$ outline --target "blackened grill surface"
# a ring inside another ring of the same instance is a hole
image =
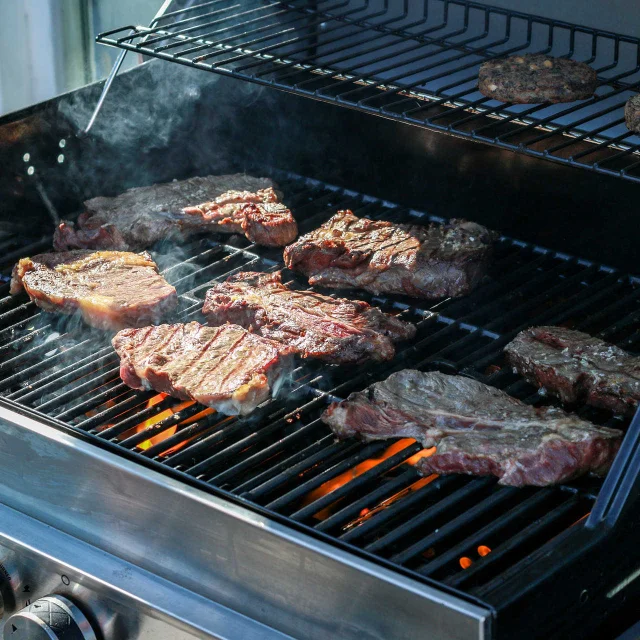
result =
[[[367,441],[401,437],[414,438],[425,447],[436,447],[435,453],[420,460],[416,466],[425,476],[434,473],[461,473],[499,476],[501,484],[515,486],[536,485],[541,486],[569,481],[588,472],[603,475],[608,469],[620,445],[622,431],[598,427],[554,407],[533,408],[499,390],[467,377],[446,375],[438,372],[428,373],[406,369],[349,396],[345,401],[332,404],[323,415],[323,419],[340,438],[355,436]]]
[[[526,379],[559,397],[566,403],[584,403],[632,416],[637,409],[640,398],[640,359],[598,338],[585,333],[564,328],[543,326],[530,328],[520,333],[505,349],[508,361]]]
[[[520,331],[534,324],[561,324],[599,335],[633,354],[640,342],[640,293],[634,279],[607,268],[502,237],[497,243],[486,281],[466,297],[429,303],[405,297],[351,292],[349,297],[366,301],[417,326],[415,339],[398,345],[394,361],[362,366],[335,366],[308,359],[294,368],[290,393],[257,409],[248,419],[226,418],[196,405],[172,412],[181,402],[152,392],[133,391],[120,381],[118,358],[102,332],[79,331],[71,320],[38,312],[33,304],[8,297],[8,283],[0,286],[0,395],[64,422],[98,440],[107,440],[151,462],[159,471],[168,470],[209,491],[219,491],[277,514],[312,534],[425,581],[499,605],[497,591],[511,587],[516,598],[518,576],[525,575],[532,553],[556,550],[560,535],[580,530],[580,521],[590,510],[600,485],[588,477],[560,487],[542,489],[499,487],[495,479],[448,476],[421,478],[414,466],[423,447],[409,439],[366,444],[350,441],[339,442],[319,418],[327,406],[403,368],[465,374],[537,407],[552,403],[506,365],[502,350]],[[162,273],[180,294],[177,315],[182,322],[198,321],[207,289],[240,271],[270,272],[282,268],[282,251],[256,247],[240,236],[196,238],[180,246],[187,261],[153,250]],[[274,173],[289,206],[296,211],[302,235],[318,227],[340,209],[351,209],[357,217],[425,225],[438,219],[300,177]],[[580,417],[608,427],[625,427],[625,418],[587,407],[580,409]],[[306,282],[285,270],[282,282],[293,289],[307,290]],[[461,556],[473,561],[468,569],[461,568]],[[486,556],[478,553],[480,544],[492,549]],[[46,251],[45,244],[29,253]],[[14,260],[2,272],[8,275]]]
[[[340,364],[357,363],[369,360],[391,360],[395,354],[394,341],[406,340],[415,336],[415,327],[362,301],[352,301],[342,298],[336,299],[313,292],[297,292],[283,285],[281,272],[266,274],[251,272],[241,272],[214,286],[207,292],[203,312],[213,327],[228,322],[235,323],[292,348],[305,357],[316,357],[328,362]]]
[[[285,249],[284,258],[286,266],[309,277],[309,284],[334,288],[361,288],[373,293],[405,294],[414,297],[432,299],[466,294],[476,286],[485,274],[492,252],[492,245],[498,234],[476,223],[455,219],[444,225],[432,224],[426,227],[359,218],[348,211],[340,211],[321,227],[307,234]]]

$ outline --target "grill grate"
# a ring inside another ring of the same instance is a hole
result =
[[[228,0],[212,0],[169,13],[154,22],[152,27],[127,26],[98,35],[98,42],[174,62],[235,77],[412,124],[456,134],[515,151],[636,181],[640,180],[640,137],[627,129],[624,123],[624,103],[640,87],[640,39],[624,36],[459,0],[433,0],[393,2],[378,0],[252,1],[239,4]],[[489,59],[522,52],[538,52],[585,61],[599,72],[597,92],[591,99],[564,104],[519,105],[491,100],[481,95],[476,88],[479,64]]]
[[[0,299],[0,395],[152,461],[158,470],[170,469],[283,516],[313,532],[322,533],[374,558],[411,571],[416,578],[432,580],[490,600],[492,588],[507,569],[512,576],[533,550],[553,545],[557,535],[586,517],[597,495],[600,482],[588,478],[563,487],[518,490],[498,486],[494,479],[455,476],[420,478],[411,463],[425,453],[412,439],[364,444],[352,441],[337,442],[318,418],[327,404],[405,367],[463,373],[494,385],[530,403],[543,404],[551,401],[504,367],[500,349],[521,327],[547,322],[589,330],[633,351],[640,340],[640,296],[635,280],[605,267],[502,237],[490,277],[477,291],[462,299],[447,299],[431,305],[399,296],[370,296],[362,291],[353,293],[418,325],[416,340],[400,346],[394,362],[363,367],[326,365],[313,360],[296,367],[291,388],[285,397],[264,403],[247,419],[224,417],[201,406],[154,393],[130,390],[119,380],[117,359],[105,335],[81,324],[76,318],[43,313],[22,297]],[[271,270],[281,267],[281,252],[250,245],[243,237],[198,238],[179,248],[180,256],[154,251],[154,257],[180,294],[179,319],[197,319],[209,283],[244,269]],[[317,226],[340,208],[352,208],[357,215],[426,223],[434,217],[296,176],[275,174],[288,204],[296,214],[303,233]],[[624,426],[623,420],[604,411],[585,408],[581,415],[603,425]],[[285,272],[293,286],[306,287],[304,282]],[[0,271],[7,276],[10,263]]]

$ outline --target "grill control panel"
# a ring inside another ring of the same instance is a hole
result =
[[[9,617],[6,621],[4,627],[3,640],[96,640],[96,636],[89,622],[80,609],[68,598],[58,595],[50,595],[36,600],[25,608]]]
[[[13,611],[23,605],[23,601],[20,596],[21,592],[26,589],[27,598],[24,602],[26,604],[30,602],[29,596],[31,588],[29,584],[24,584],[18,571],[15,556],[7,550],[0,547],[0,620]]]

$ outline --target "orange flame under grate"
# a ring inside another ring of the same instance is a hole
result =
[[[174,414],[194,404],[194,401],[189,400],[164,410],[139,424],[135,428],[135,433],[139,433],[153,426]],[[162,432],[138,444],[137,449],[146,450],[159,443],[165,440],[176,433],[179,425],[173,425]],[[161,393],[151,398],[147,403],[147,408],[153,407],[163,401],[168,395]]]
[[[380,456],[363,461],[352,468],[323,484],[308,494],[304,500],[303,507],[334,491],[416,442],[412,439],[406,438],[396,442],[386,449]],[[423,478],[404,490],[387,499],[382,503],[371,509],[362,509],[359,520],[369,517],[374,513],[387,506],[407,493],[431,481],[436,475],[428,478]],[[435,447],[422,450],[400,463],[414,465],[422,458],[432,455],[435,451]],[[330,516],[333,508],[328,507],[316,513],[314,517],[319,520],[323,520]]]

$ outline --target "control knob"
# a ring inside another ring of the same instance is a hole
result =
[[[23,609],[10,616],[5,622],[3,640],[96,640],[96,636],[89,622],[80,609],[69,599],[60,595],[49,595],[35,601]]]

